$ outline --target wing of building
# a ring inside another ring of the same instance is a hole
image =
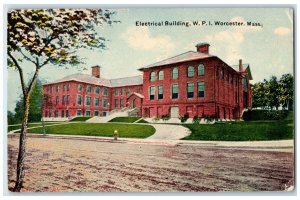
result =
[[[225,119],[237,119],[241,117],[242,111],[246,108],[250,108],[252,104],[252,95],[250,87],[249,80],[253,80],[249,64],[244,64],[240,59],[237,65],[230,66],[216,56],[209,54],[209,44],[205,43],[200,43],[196,45],[196,51],[189,51],[140,68],[142,75],[115,79],[106,79],[100,76],[100,66],[93,66],[91,75],[83,74],[76,74],[68,76],[53,82],[49,83],[43,85],[43,117],[48,119],[65,120],[71,117],[78,116],[106,116],[113,112],[117,111],[126,107],[131,108],[139,108],[135,115],[146,117],[152,117],[166,115],[176,118],[185,115],[189,117],[215,117]]]

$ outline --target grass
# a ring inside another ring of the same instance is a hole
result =
[[[214,124],[210,125],[206,124],[201,125],[197,124],[189,124],[183,125],[191,130],[191,135],[183,139],[188,140],[202,140],[225,141],[253,141],[272,140],[293,139],[294,135],[294,130],[292,125],[291,127],[288,121],[274,121],[272,122],[268,121],[266,122],[262,122],[258,123],[254,122],[241,122],[218,124]]]
[[[132,123],[136,121],[142,117],[118,117],[114,118],[108,122],[121,122],[128,123]]]
[[[143,119],[142,119],[137,122],[138,123],[149,123],[149,122]]]
[[[85,121],[91,118],[90,116],[88,117],[76,117],[69,121]]]
[[[8,132],[14,130],[21,129],[21,125],[19,124],[17,125],[9,125],[8,128]],[[42,126],[42,122],[38,122],[36,123],[30,123],[29,122],[28,127],[35,127]],[[47,122],[43,123],[46,125],[53,124],[58,124],[62,123],[61,121],[60,123],[54,122]]]
[[[128,124],[106,123],[101,124],[91,123],[75,123],[71,124],[65,124],[56,126],[52,126],[46,127],[46,133],[49,134],[55,134],[74,135],[97,136],[113,137],[114,130],[118,130],[119,136],[119,137],[136,138],[145,138],[150,136],[155,133],[155,128],[152,126],[148,125]],[[35,129],[30,129],[29,133],[42,133],[42,128],[33,128]]]

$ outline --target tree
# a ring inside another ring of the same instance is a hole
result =
[[[10,124],[15,124],[15,118],[14,114],[10,111],[8,111],[7,116],[7,123]]]
[[[293,108],[294,89],[294,79],[292,75],[290,74],[283,74],[279,81],[280,87],[280,93],[279,100],[281,104],[283,109],[285,109],[292,110]]]
[[[36,85],[32,88],[32,91],[31,96],[29,104],[30,106],[29,110],[28,119],[29,122],[33,122],[40,121],[42,114],[41,116],[42,108],[42,84],[40,80],[39,79],[36,81]],[[15,109],[15,119],[17,122],[21,122],[24,115],[24,106],[23,108],[24,102],[24,100],[21,95],[19,101],[17,101]]]
[[[271,109],[271,110],[275,107],[277,111],[280,105],[279,98],[280,94],[280,90],[278,81],[276,76],[272,76],[270,79],[270,80],[267,85],[268,91],[267,95],[268,99],[268,104]]]
[[[79,48],[98,49],[105,49],[105,45],[106,39],[98,34],[95,30],[96,26],[100,26],[112,23],[111,17],[114,13],[108,10],[92,9],[28,9],[26,10],[12,10],[8,12],[8,24],[7,28],[8,34],[7,48],[8,60],[8,66],[17,69],[20,78],[22,93],[24,114],[23,116],[19,142],[19,147],[17,165],[17,174],[15,186],[13,190],[17,192],[21,190],[23,184],[24,174],[24,164],[26,152],[26,137],[31,95],[41,68],[50,64],[61,66],[74,66],[82,63],[79,56],[76,53]],[[23,72],[27,64],[23,63],[26,61],[30,63],[34,66],[34,72],[27,85],[25,82]]]
[[[253,85],[251,85],[252,94],[252,107],[255,108],[259,108],[257,107],[264,108],[268,105],[268,100],[266,94],[266,88],[264,83],[258,82],[260,83],[256,83]]]

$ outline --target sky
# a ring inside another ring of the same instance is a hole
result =
[[[217,56],[229,65],[236,65],[241,58],[245,64],[249,62],[253,78],[252,83],[258,82],[264,79],[268,79],[273,75],[279,77],[283,74],[288,73],[293,73],[293,10],[286,8],[132,8],[128,9],[112,8],[116,13],[113,19],[122,21],[111,26],[107,25],[97,28],[98,33],[103,35],[108,40],[107,44],[107,50],[79,50],[78,54],[85,59],[85,64],[78,67],[60,68],[56,66],[48,65],[41,69],[40,74],[40,79],[44,82],[51,82],[70,74],[79,73],[91,74],[91,66],[97,65],[101,65],[101,76],[105,78],[117,78],[142,74],[137,69],[147,65],[191,50],[196,51],[195,44],[202,42],[206,42],[210,44],[210,54]],[[148,26],[146,27],[136,26],[136,21],[148,22],[173,21],[181,21],[185,22],[200,21],[209,21],[213,23],[216,21],[229,22],[250,22],[259,23],[263,26],[245,26],[241,27],[233,26],[192,26],[188,27],[182,26]],[[13,111],[16,103],[21,93],[20,83],[17,71],[8,68],[8,99],[7,104],[8,110]],[[33,68],[27,62],[25,72],[27,78],[31,76]]]

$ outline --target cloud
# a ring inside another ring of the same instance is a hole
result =
[[[155,50],[168,51],[174,48],[175,46],[170,37],[165,35],[155,36],[152,35],[148,27],[136,27],[132,26],[128,28],[126,32],[121,35],[122,38],[126,41],[129,46],[135,49],[142,50]]]
[[[274,29],[274,34],[280,36],[285,36],[290,34],[291,32],[291,30],[289,28],[285,27],[276,27],[278,28]]]

